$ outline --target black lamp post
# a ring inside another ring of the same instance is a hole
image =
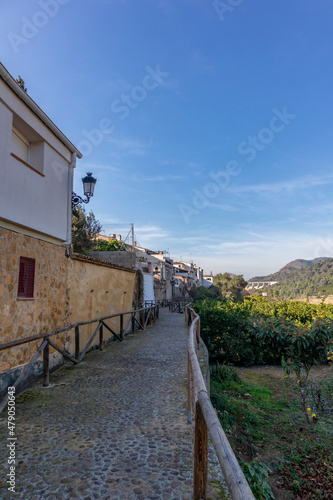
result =
[[[95,185],[97,181],[97,179],[92,177],[92,173],[88,172],[86,176],[87,177],[82,178],[84,194],[86,198],[84,199],[77,195],[73,191],[72,196],[72,206],[76,206],[81,203],[85,203],[85,204],[89,203],[90,198],[93,196]]]

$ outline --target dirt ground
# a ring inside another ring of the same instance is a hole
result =
[[[326,436],[314,425],[309,425],[299,403],[299,394],[297,386],[293,380],[286,380],[282,368],[277,366],[257,366],[236,370],[243,381],[252,385],[260,385],[273,392],[273,401],[280,403],[285,401],[285,407],[273,409],[263,416],[262,436],[257,440],[251,436],[251,431],[246,439],[247,432],[242,421],[233,431],[233,435],[237,434],[242,438],[233,440],[236,451],[245,461],[253,460],[273,465],[269,478],[272,490],[277,500],[295,500],[327,498],[333,499],[327,491],[323,495],[319,487],[317,493],[302,492],[302,485],[312,481],[320,480],[320,476],[326,476],[330,473],[331,467],[323,471],[319,449],[330,452],[332,444],[332,436]],[[313,367],[309,376],[317,382],[321,382],[325,377],[333,375],[333,365]],[[293,454],[300,455],[300,461],[291,462],[291,472],[285,470],[286,474],[280,472],[274,465],[285,461]],[[304,476],[303,472],[308,466],[314,464],[315,460],[318,460],[317,474],[315,473],[313,478]],[[249,409],[254,412],[258,412],[254,396],[249,401]],[[295,483],[300,485],[300,491],[295,490]],[[327,460],[321,459],[326,466]],[[331,484],[330,479],[327,484]],[[298,467],[300,471],[298,476]]]

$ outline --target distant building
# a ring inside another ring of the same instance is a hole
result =
[[[213,286],[213,275],[203,275],[203,281],[202,286],[206,287],[204,288],[209,288]]]

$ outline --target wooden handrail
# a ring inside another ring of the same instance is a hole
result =
[[[188,304],[185,310],[185,321],[190,323],[190,327],[188,347],[188,359],[189,387],[188,392],[189,400],[188,421],[191,420],[194,427],[193,466],[193,500],[207,499],[207,430],[210,435],[213,444],[232,500],[255,500],[254,496],[219,421],[215,410],[210,400],[209,393],[204,380],[196,353],[196,348],[201,341],[200,336],[200,318]]]
[[[113,338],[117,338],[121,342],[124,338],[126,329],[131,323],[131,332],[134,333],[135,329],[135,321],[140,329],[144,330],[148,323],[155,321],[159,316],[159,305],[157,304],[135,310],[111,315],[83,322],[74,323],[64,328],[49,332],[21,339],[5,344],[0,345],[0,351],[13,347],[42,339],[42,343],[37,349],[31,360],[26,364],[17,380],[10,384],[17,390],[28,377],[30,370],[43,351],[43,386],[48,386],[50,370],[49,361],[49,347],[51,346],[72,362],[76,364],[80,363],[87,352],[98,332],[99,332],[99,348],[103,350],[103,326],[107,328],[113,334]],[[74,356],[67,352],[62,348],[53,342],[50,338],[56,335],[72,329],[75,331],[74,342]],[[82,351],[80,353],[80,326],[96,323],[98,323],[97,327]],[[105,322],[105,320],[120,316],[120,334],[115,333]],[[6,405],[9,398],[7,393],[0,402],[0,414]],[[136,313],[143,313],[143,325],[136,317]],[[130,315],[129,320],[124,330],[124,315]]]
[[[138,312],[148,310],[149,306],[138,309],[134,311],[130,311],[119,313],[87,321],[74,323],[66,327],[52,331],[20,339],[4,344],[0,344],[0,351],[13,347],[41,339],[59,334],[70,330],[74,328],[94,323],[98,321],[102,321],[123,315],[134,314]]]

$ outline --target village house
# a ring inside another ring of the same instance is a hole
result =
[[[0,345],[61,328],[77,321],[87,321],[100,316],[131,310],[133,298],[135,271],[121,266],[106,265],[71,253],[71,233],[73,174],[77,158],[82,158],[81,154],[75,147],[0,63],[0,156],[3,190],[0,199]],[[0,351],[0,393],[10,370],[19,371],[31,358],[36,350],[36,341]],[[55,339],[59,346],[73,352],[73,340],[63,334]],[[51,366],[60,362],[61,355],[51,349]],[[86,341],[91,333],[91,325],[81,333],[82,343]]]
[[[174,279],[174,271],[173,262],[167,254],[167,252],[159,251],[155,251],[139,246],[134,241],[134,246],[123,242],[123,247],[126,251],[121,250],[117,251],[93,251],[90,255],[95,258],[118,265],[123,265],[134,269],[139,270],[143,273],[144,299],[145,303],[156,302],[162,302],[178,298],[179,294],[175,289],[179,284]],[[114,234],[107,236],[98,234],[96,239],[106,241],[122,241],[121,235]]]
[[[175,273],[175,277],[183,282],[187,291],[192,288],[197,286],[197,273],[193,263],[184,262],[180,261],[178,262],[174,262]]]
[[[76,164],[76,158],[81,158],[81,154],[51,120],[16,82],[1,63],[0,66],[0,156],[3,191],[0,200],[0,244],[1,266],[0,285],[1,315],[0,338],[2,344],[21,337],[35,334],[43,328],[56,328],[64,325],[66,314],[66,260],[65,249],[71,244],[71,203],[73,179],[73,170]],[[17,364],[30,354],[34,346],[27,343],[24,347],[3,351],[0,363],[0,369],[5,369]]]
[[[203,275],[203,286],[206,288],[210,288],[213,284],[213,278],[214,278],[212,274],[208,274],[210,275]]]

